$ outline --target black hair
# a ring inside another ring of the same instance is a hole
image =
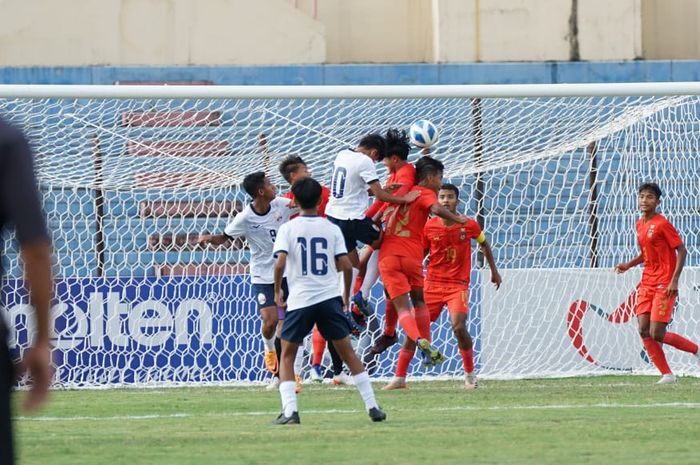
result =
[[[243,188],[249,196],[254,199],[257,197],[259,189],[263,188],[265,181],[266,174],[262,170],[257,172],[251,173],[245,176],[243,180]]]
[[[295,155],[290,155],[281,162],[279,166],[279,171],[283,178],[289,183],[290,181],[291,174],[295,172],[299,169],[301,165],[306,166],[306,164],[303,159],[299,156]]]
[[[408,134],[405,130],[389,129],[385,136],[387,146],[386,153],[387,157],[395,155],[405,161],[408,157],[410,150],[410,146]]]
[[[292,193],[293,193],[297,203],[302,209],[311,209],[318,205],[322,190],[321,186],[317,181],[310,177],[306,177],[296,181],[291,188]]]
[[[369,149],[376,149],[378,153],[378,161],[386,157],[387,149],[387,143],[384,137],[376,133],[375,133],[364,136],[357,145]]]
[[[638,193],[640,193],[644,191],[647,191],[652,193],[656,196],[657,200],[661,198],[662,194],[662,192],[660,188],[657,183],[650,182],[648,183],[643,183],[643,184],[639,186]]]
[[[458,187],[452,184],[446,183],[440,187],[440,190],[448,190],[454,192],[455,195],[458,200],[459,198],[459,191]]]
[[[422,156],[416,163],[416,183],[419,183],[425,179],[429,175],[435,175],[439,173],[444,171],[444,165],[439,161],[429,156]]]

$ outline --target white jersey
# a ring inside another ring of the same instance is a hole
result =
[[[335,263],[336,258],[348,254],[340,228],[324,218],[316,216],[300,216],[281,226],[274,244],[274,253],[283,252],[287,253],[286,269],[289,292],[287,303],[287,312],[303,308],[340,296],[340,290],[337,283],[337,271]]]
[[[290,216],[298,211],[289,207],[290,199],[278,197],[271,201],[269,212],[260,215],[254,211],[249,203],[243,210],[234,217],[233,221],[226,226],[224,234],[232,239],[241,236],[245,236],[250,248],[251,255],[250,264],[251,281],[255,284],[270,284],[274,283],[273,270],[275,261],[273,253],[273,246],[280,226],[289,220]]]
[[[341,220],[362,219],[368,206],[369,197],[368,192],[368,184],[378,180],[374,161],[364,154],[350,150],[343,150],[336,156],[331,184],[331,195],[325,211],[326,215]]]

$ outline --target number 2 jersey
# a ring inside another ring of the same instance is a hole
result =
[[[248,204],[243,210],[234,217],[233,221],[226,226],[224,234],[232,239],[241,236],[245,236],[251,251],[250,267],[251,283],[256,284],[273,284],[273,271],[275,260],[273,254],[273,247],[279,228],[289,220],[290,216],[299,211],[289,207],[290,200],[279,197],[272,200],[269,211],[261,215],[252,209],[252,204]]]
[[[287,300],[287,312],[310,306],[340,296],[340,289],[337,283],[337,272],[335,260],[340,257],[347,254],[344,238],[339,227],[322,217],[300,215],[282,226],[279,230],[274,246],[274,255],[281,253],[287,253],[286,271],[287,281],[289,288],[289,296]]]

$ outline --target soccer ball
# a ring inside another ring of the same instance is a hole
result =
[[[430,147],[438,141],[439,135],[437,128],[434,124],[427,120],[418,120],[411,125],[409,132],[411,142],[416,146],[422,148],[426,148]]]

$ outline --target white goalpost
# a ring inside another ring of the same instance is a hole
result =
[[[245,174],[264,169],[283,192],[288,189],[276,168],[286,155],[301,155],[319,181],[328,185],[334,156],[341,149],[354,146],[363,135],[394,127],[406,129],[417,119],[429,119],[440,129],[440,140],[431,153],[446,165],[445,180],[460,187],[461,210],[479,221],[491,244],[504,281],[500,290],[492,289],[482,258],[475,252],[470,301],[469,330],[474,339],[477,374],[488,379],[654,372],[638,336],[632,306],[641,268],[619,277],[612,266],[639,254],[635,234],[637,185],[654,180],[664,191],[660,210],[676,225],[689,251],[671,328],[697,341],[700,335],[700,174],[700,83],[671,83],[441,86],[50,86],[0,85],[0,114],[27,132],[35,153],[35,164],[55,252],[56,300],[52,309],[57,385],[69,387],[250,382],[266,380],[256,305],[249,293],[246,244],[240,240],[228,246],[201,248],[195,239],[203,232],[218,233],[248,200],[239,184]],[[11,241],[5,241],[2,290],[3,314],[16,329],[10,345],[18,354],[28,346],[32,314],[23,285],[17,251]],[[358,341],[358,352],[371,364],[373,376],[391,376],[398,346],[372,361],[367,352],[383,321],[383,295],[378,284],[370,300],[378,312]],[[445,364],[426,372],[413,362],[410,377],[461,376],[461,362],[446,314],[433,326],[435,343],[449,358]],[[669,363],[676,372],[700,376],[700,368],[690,355],[667,348]]]

